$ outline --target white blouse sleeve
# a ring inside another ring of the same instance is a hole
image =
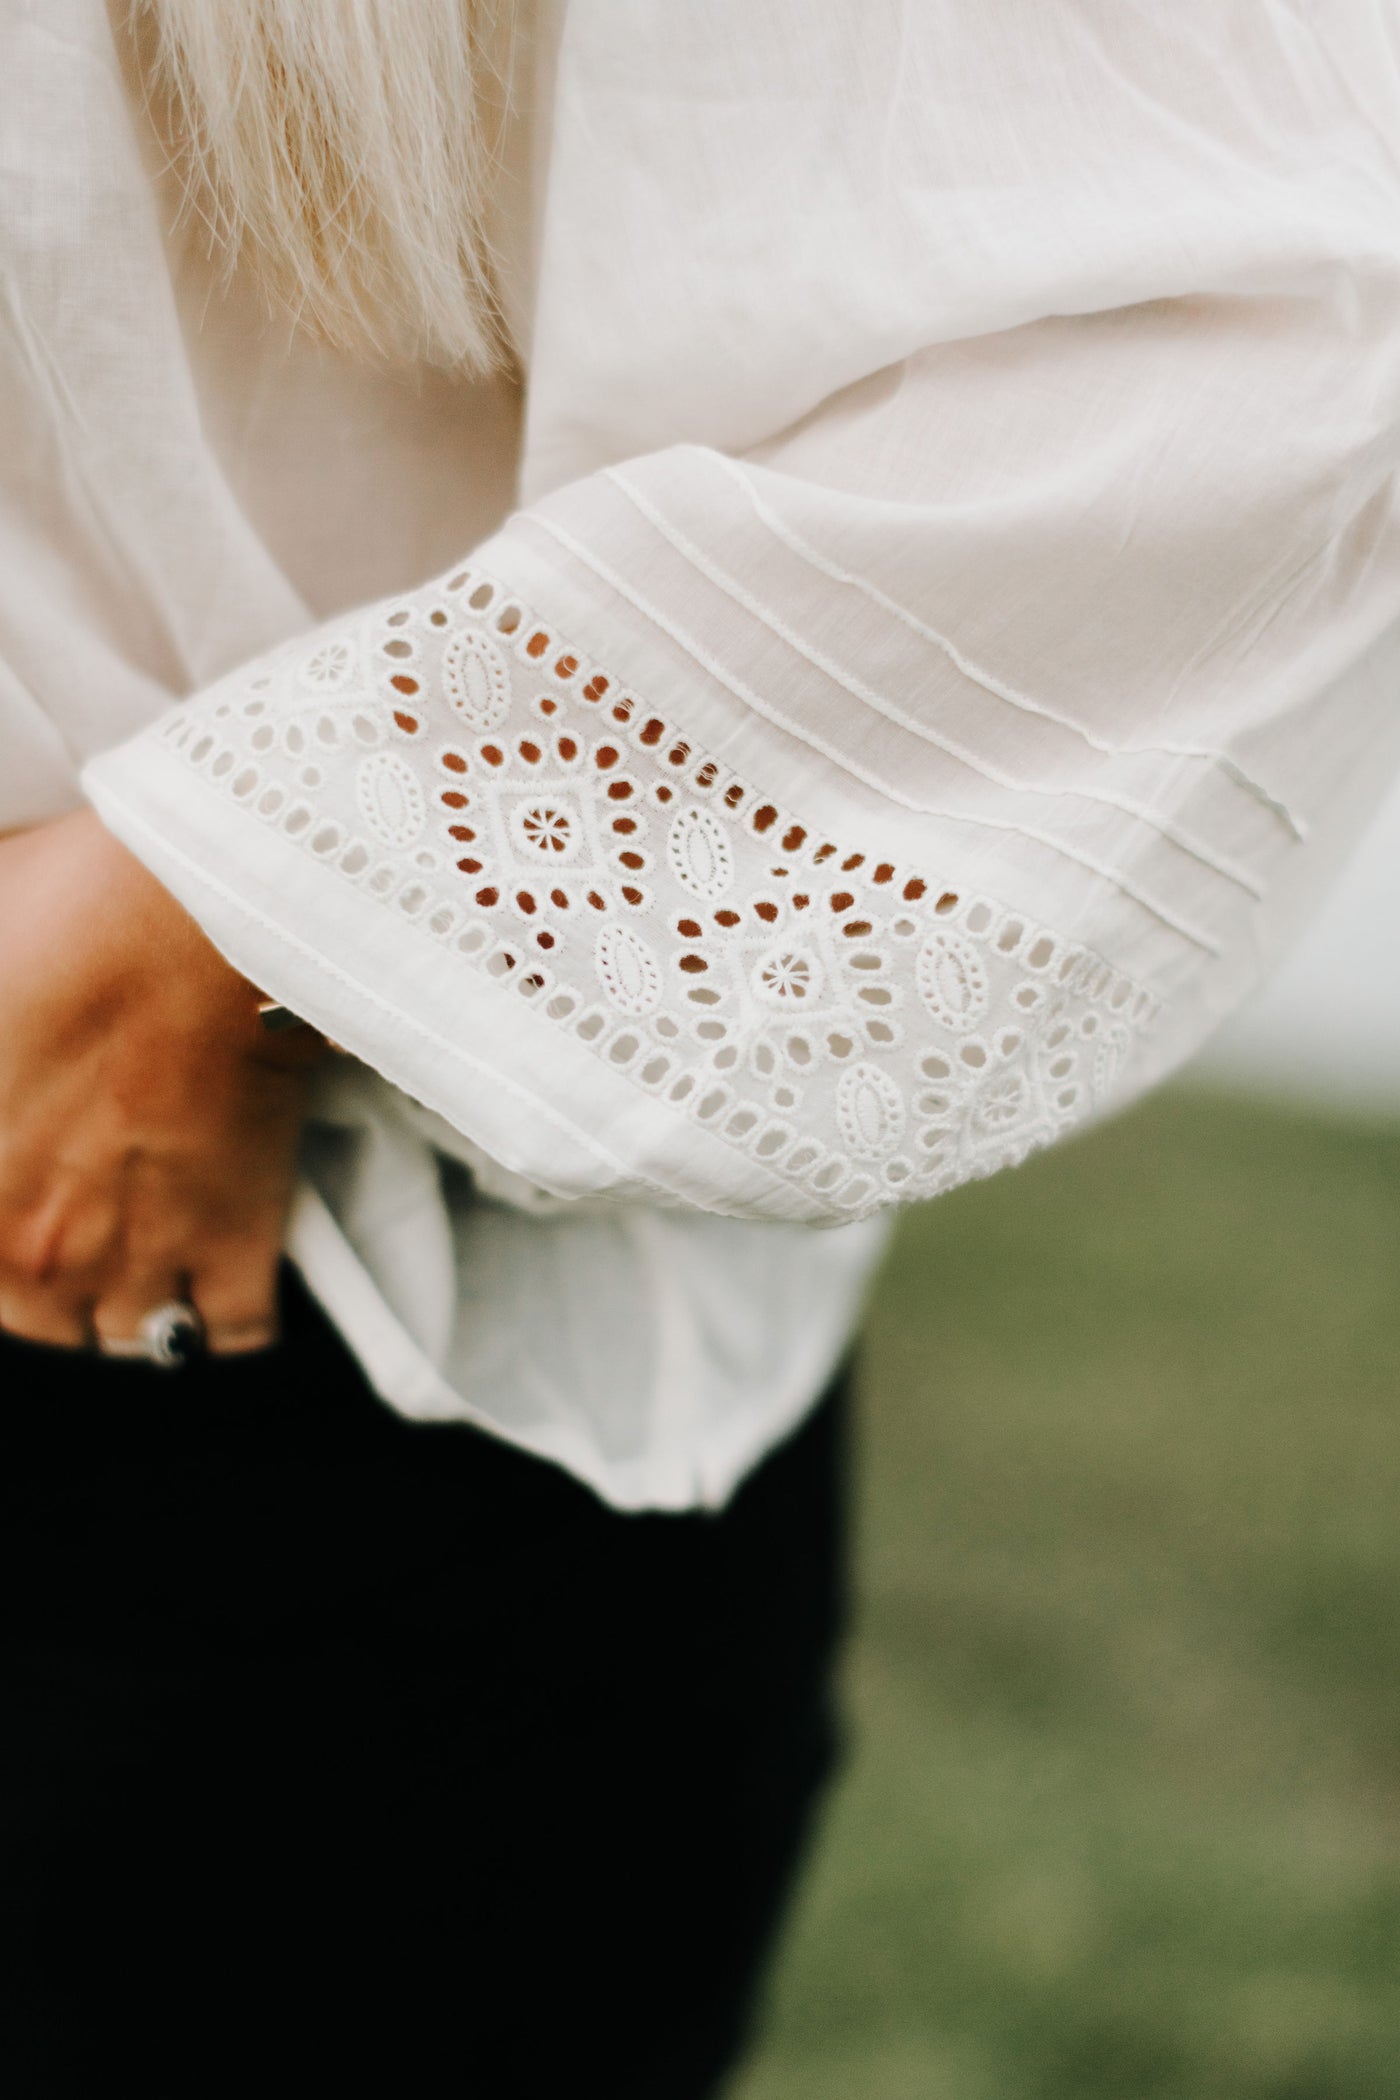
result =
[[[1112,309],[1058,314],[906,355],[742,456],[682,445],[596,472],[525,510],[452,573],[256,660],[88,768],[94,803],[246,974],[502,1163],[547,1190],[835,1223],[993,1171],[1141,1089],[1181,1060],[1240,997],[1317,891],[1394,764],[1400,574],[1394,475],[1400,420],[1400,318],[1393,201],[1368,225],[1340,209],[1281,258],[1270,213],[1255,258],[1233,229],[1233,274]]]

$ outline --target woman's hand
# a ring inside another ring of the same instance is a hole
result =
[[[186,912],[90,812],[84,811],[0,840],[0,1329],[44,1343],[72,1346],[132,1339],[146,1313],[185,1297],[201,1312],[211,1350],[227,1354],[263,1346],[276,1335],[275,1285],[309,1066],[325,1045],[307,1029],[269,1037],[257,1021],[257,993],[217,952]]]

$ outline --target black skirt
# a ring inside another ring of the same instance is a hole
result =
[[[168,1373],[0,1339],[0,1551],[4,1557],[0,1753],[0,2077],[11,2100],[102,2093],[124,2078],[151,2095],[320,2089],[343,2077],[408,2093],[686,2100],[715,2093],[734,2058],[833,1748],[831,1667],[842,1617],[842,1381],[721,1514],[621,1516],[561,1471],[465,1427],[409,1425],[374,1399],[337,1336],[293,1282],[277,1350]]]

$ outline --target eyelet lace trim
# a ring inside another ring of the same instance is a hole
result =
[[[1024,1158],[1118,1091],[1156,1002],[1097,956],[963,885],[822,834],[736,774],[563,640],[482,572],[463,567],[420,592],[285,647],[166,716],[158,733],[212,784],[389,910],[426,929],[453,958],[492,977],[633,1082],[815,1196],[831,1215],[860,1215],[893,1200],[924,1197]]]

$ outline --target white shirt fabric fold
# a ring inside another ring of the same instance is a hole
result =
[[[382,1156],[418,1161],[423,1266],[335,1309],[389,1399],[415,1413],[462,1413],[563,1461],[622,1503],[716,1500],[798,1413],[838,1347],[884,1211],[1013,1162],[1171,1070],[1243,994],[1321,886],[1394,769],[1400,570],[1394,479],[1400,432],[1400,40],[1390,11],[1351,0],[1320,15],[1196,4],[1160,16],[1066,0],[1006,18],[958,4],[763,10],[718,0],[682,12],[576,0],[561,23],[546,162],[521,153],[511,298],[529,379],[518,511],[434,578],[285,637],[87,765],[97,807],[249,975],[354,1053],[297,1226],[328,1274],[369,1168],[337,1166],[335,1122],[372,1094]],[[472,1321],[490,1275],[540,1334]],[[500,1202],[461,1199],[467,1168]]]

